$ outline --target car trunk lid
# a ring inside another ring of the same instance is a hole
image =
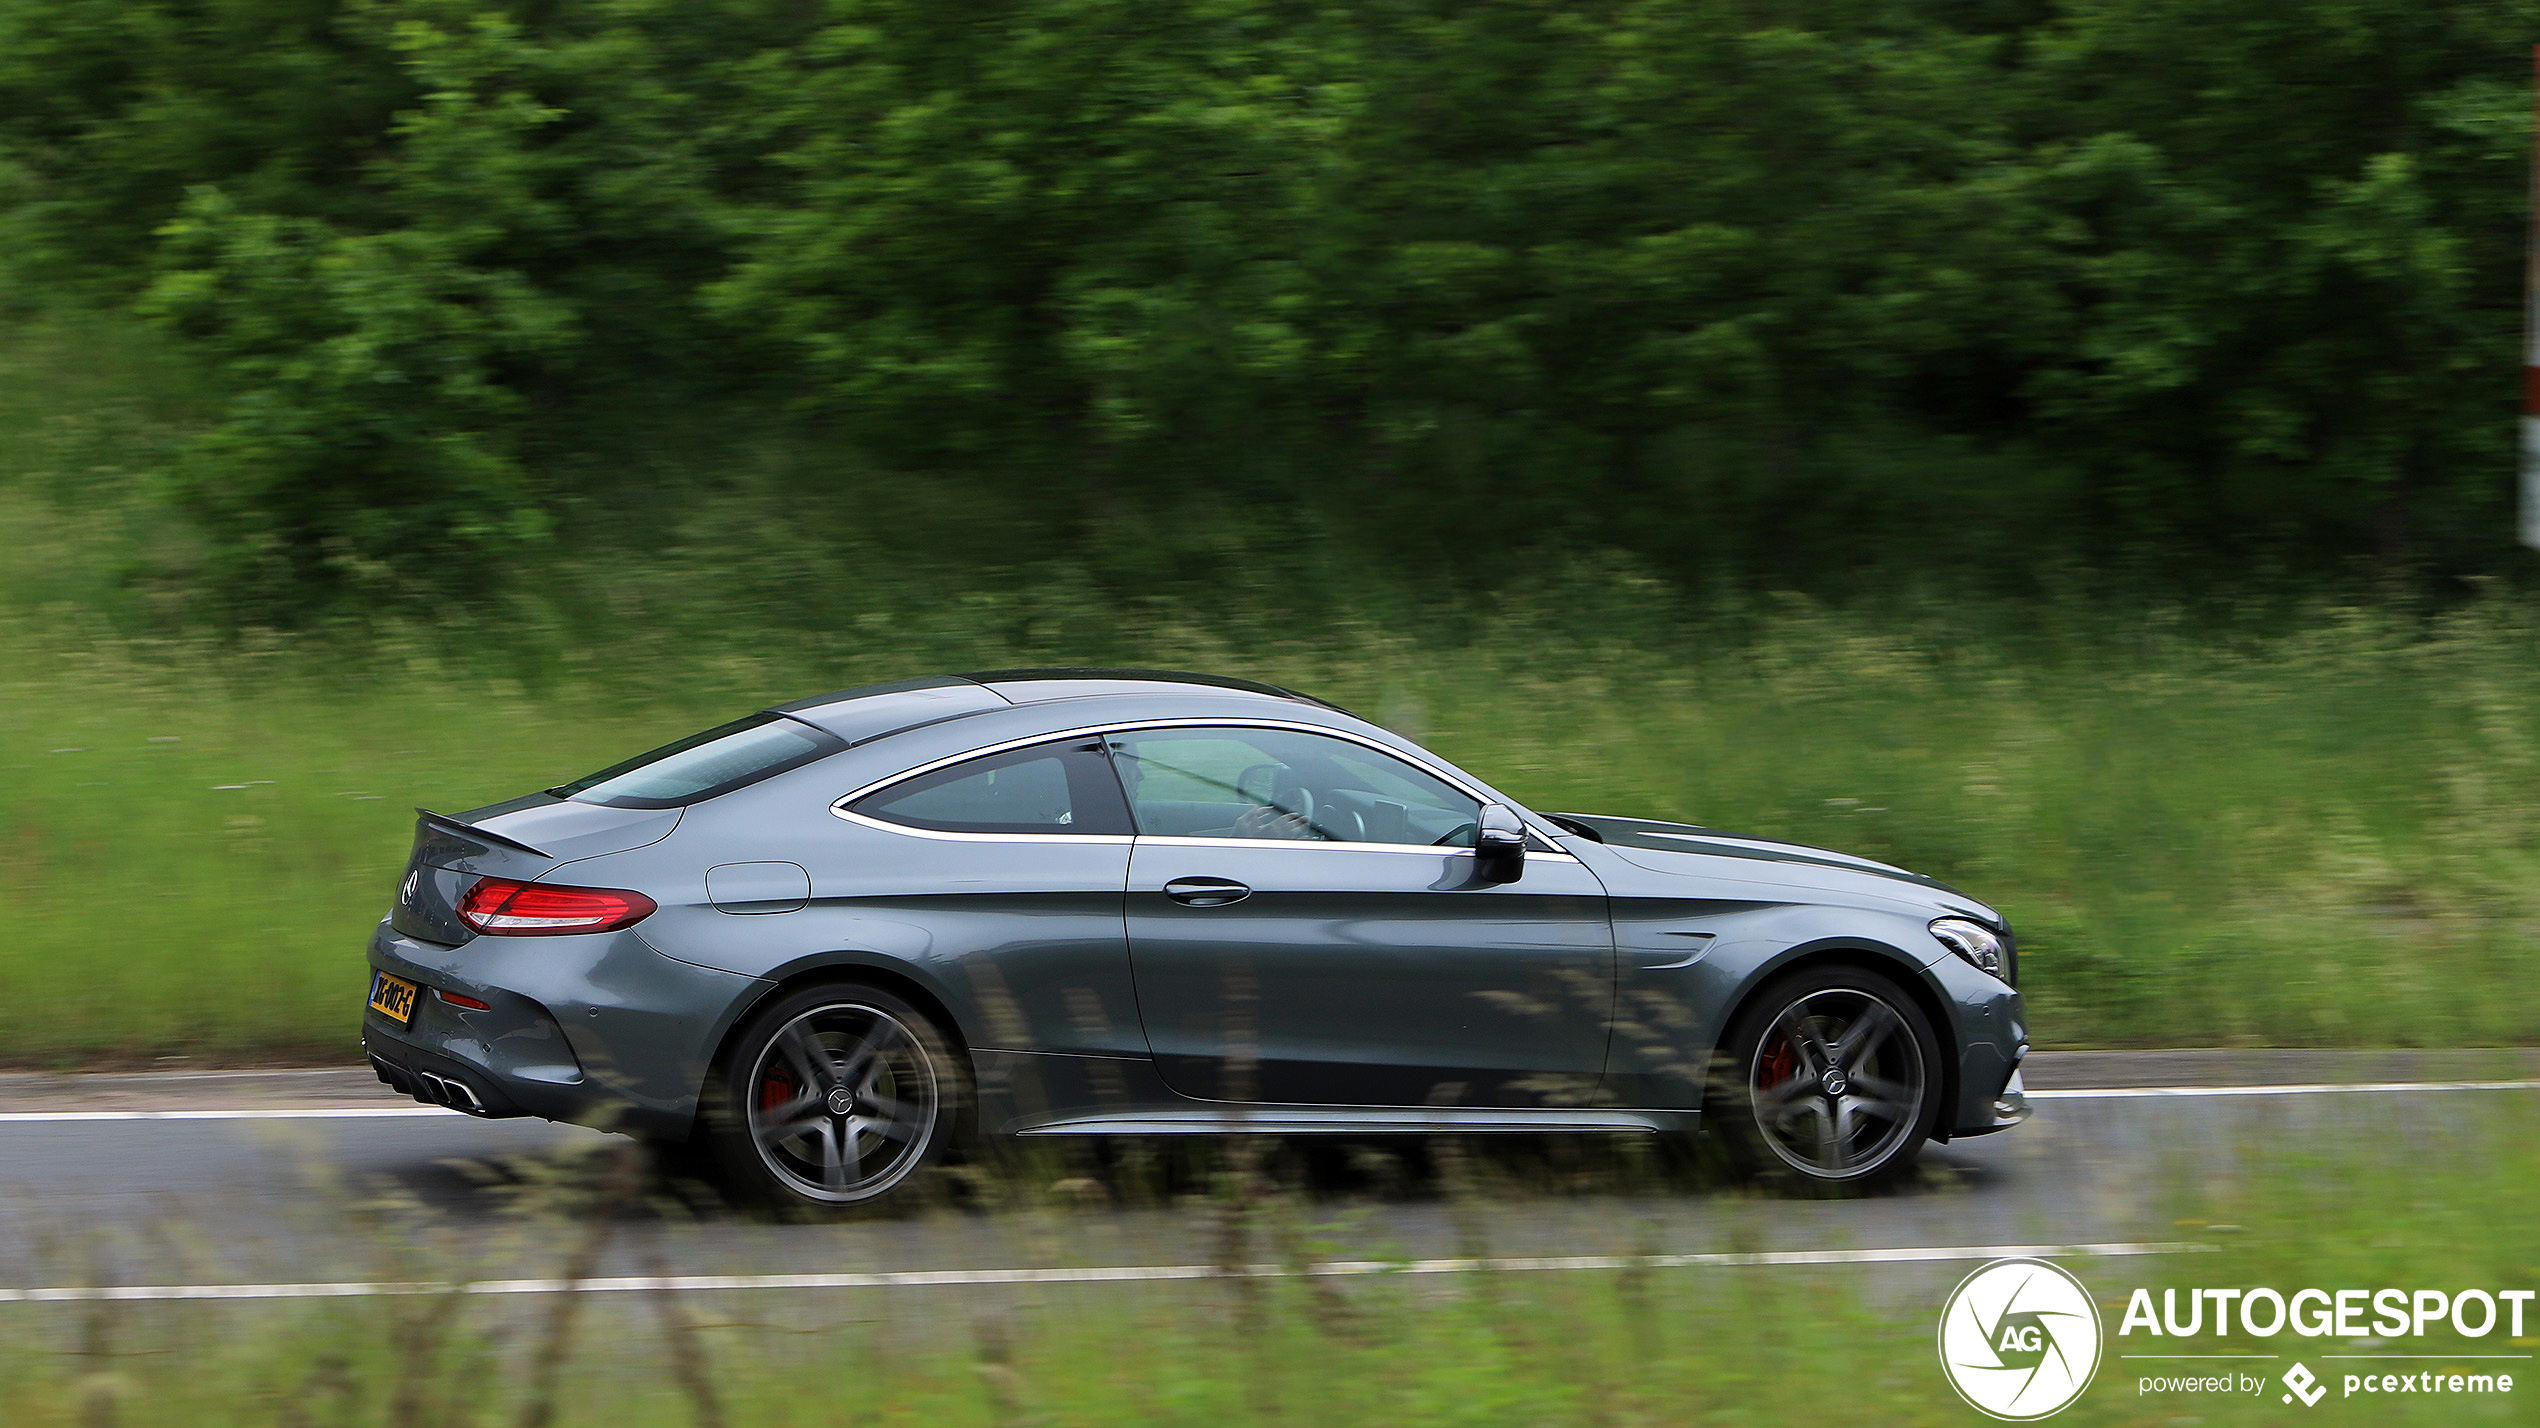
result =
[[[400,884],[391,923],[403,935],[448,945],[463,943],[477,935],[458,917],[457,908],[466,891],[486,876],[534,881],[566,862],[648,846],[668,836],[681,817],[681,809],[630,809],[575,802],[539,793],[455,816],[418,809],[411,855]]]

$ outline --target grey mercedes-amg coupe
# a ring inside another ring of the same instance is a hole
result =
[[[1999,1131],[2028,1115],[2017,1068],[2028,1047],[2010,928],[1987,906],[1922,877],[1860,858],[1676,823],[1532,811],[1407,740],[1306,695],[1246,681],[1152,671],[1051,669],[912,679],[803,700],[736,720],[571,783],[453,816],[423,811],[394,911],[373,936],[364,1042],[379,1076],[403,1093],[481,1116],[545,1116],[698,1147],[738,1193],[787,1207],[874,1201],[973,1136],[1595,1132],[1682,1136],[1708,1125],[1754,1167],[1812,1186],[1856,1188],[1896,1175],[1928,1141]]]

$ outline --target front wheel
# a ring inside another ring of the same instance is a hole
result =
[[[728,1186],[745,1197],[782,1209],[831,1210],[882,1200],[943,1156],[953,1138],[968,1088],[948,1039],[925,1013],[879,988],[830,984],[787,994],[753,1014],[718,1065],[708,1100],[708,1146]]]
[[[1916,1002],[1889,978],[1859,967],[1832,966],[1801,972],[1764,988],[1740,1015],[1723,1047],[1705,1119],[1722,1132],[1748,1168],[1832,1193],[1854,1193],[1889,1180],[1913,1166],[1940,1113],[1942,1075],[1937,1038]]]

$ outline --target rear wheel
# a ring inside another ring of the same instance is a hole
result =
[[[709,1148],[728,1185],[743,1196],[778,1208],[827,1210],[872,1203],[898,1194],[946,1153],[967,1100],[967,1084],[947,1036],[925,1013],[879,988],[838,984],[807,988],[781,997],[755,1013],[729,1046],[709,1090]]]
[[[1764,988],[1741,1014],[1725,1044],[1705,1119],[1721,1132],[1747,1168],[1820,1190],[1846,1194],[1889,1181],[1913,1166],[1939,1115],[1942,1076],[1937,1037],[1916,1002],[1889,978],[1863,968],[1835,966],[1804,971]]]

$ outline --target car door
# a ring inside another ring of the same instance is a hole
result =
[[[1515,883],[1482,881],[1472,849],[1479,799],[1388,751],[1334,734],[1232,723],[1114,732],[1108,742],[1139,828],[1129,870],[1128,927],[1133,975],[1148,1039],[1164,1080],[1180,1094],[1206,1099],[1293,1104],[1514,1106],[1575,1103],[1591,1098],[1603,1069],[1617,973],[1602,885],[1566,853],[1531,854]]]

